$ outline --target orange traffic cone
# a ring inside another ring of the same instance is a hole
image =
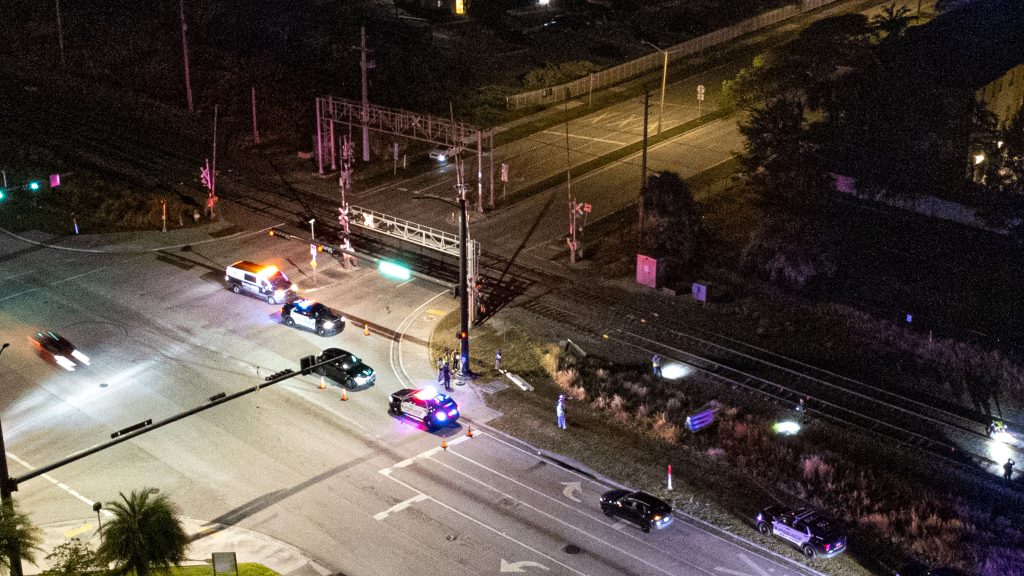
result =
[[[466,435],[467,437],[472,438],[474,434],[471,425],[468,425]]]
[[[345,388],[342,388],[341,402],[342,401],[347,401],[348,399],[347,392]]]
[[[370,336],[370,330],[368,324],[369,323],[364,323],[364,330],[363,332],[364,336]]]
[[[444,450],[447,450],[448,446],[445,438],[442,438],[441,448]]]
[[[326,386],[325,381],[323,376],[321,376],[319,385],[319,389],[322,390],[326,388]]]

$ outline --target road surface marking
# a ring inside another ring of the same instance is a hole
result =
[[[43,474],[40,476],[74,497],[85,503],[91,508],[95,502],[83,496],[75,490],[63,483],[48,474]],[[14,454],[7,451],[7,456],[22,466],[31,471],[37,470],[36,468]],[[103,515],[110,516],[114,515],[109,510],[103,509]]]
[[[71,529],[64,532],[64,536],[68,538],[73,538],[85,532],[87,532],[93,529],[93,527],[90,523],[86,523],[76,528]]]
[[[581,500],[574,495],[574,492],[578,494],[582,494],[581,482],[560,482],[564,486],[563,495],[567,498],[580,504]]]
[[[429,499],[429,497],[422,493],[420,493],[404,501],[399,503],[384,511],[373,515],[374,519],[379,521],[384,519],[390,515],[390,514],[399,512],[407,508],[416,502],[417,502]]]
[[[537,562],[529,561],[509,562],[502,558],[500,565],[500,572],[504,573],[509,572],[525,572],[524,567],[536,567],[548,571],[548,567]]]
[[[625,142],[618,141],[594,137],[591,137],[574,134],[569,134],[569,138],[575,138],[598,142],[613,144],[621,146],[627,145],[627,143]],[[545,131],[545,133],[552,134],[561,135],[565,134],[561,132],[549,131]]]
[[[769,573],[759,566],[751,559],[741,553],[736,554],[740,560],[744,563],[748,565],[751,569],[761,576],[770,576]]]

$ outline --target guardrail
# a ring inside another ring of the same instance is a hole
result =
[[[589,75],[585,77],[559,85],[506,96],[506,105],[509,110],[517,110],[533,106],[542,106],[591,93],[594,89],[603,89],[635,78],[662,67],[665,59],[660,51]],[[808,11],[816,9],[839,0],[803,0],[798,4],[790,5],[763,13],[729,26],[692,39],[664,50],[668,55],[669,63],[674,58],[690,55],[780,22]]]

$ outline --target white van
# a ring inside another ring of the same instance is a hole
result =
[[[297,287],[276,266],[258,264],[246,261],[239,261],[227,266],[225,277],[226,287],[237,294],[246,292],[266,300],[269,304],[281,304],[293,300],[297,294]]]

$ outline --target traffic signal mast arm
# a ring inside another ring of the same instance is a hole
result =
[[[265,378],[265,383],[259,383],[255,386],[230,394],[220,393],[210,397],[207,403],[193,408],[186,411],[122,434],[117,432],[113,433],[112,440],[98,444],[73,454],[50,464],[39,467],[23,475],[9,478],[8,483],[11,490],[16,491],[19,484],[45,474],[71,463],[172,423],[207,410],[299,375],[309,373],[315,368],[330,363],[334,359],[329,359],[321,362],[308,364],[299,372],[289,369],[283,370]]]

